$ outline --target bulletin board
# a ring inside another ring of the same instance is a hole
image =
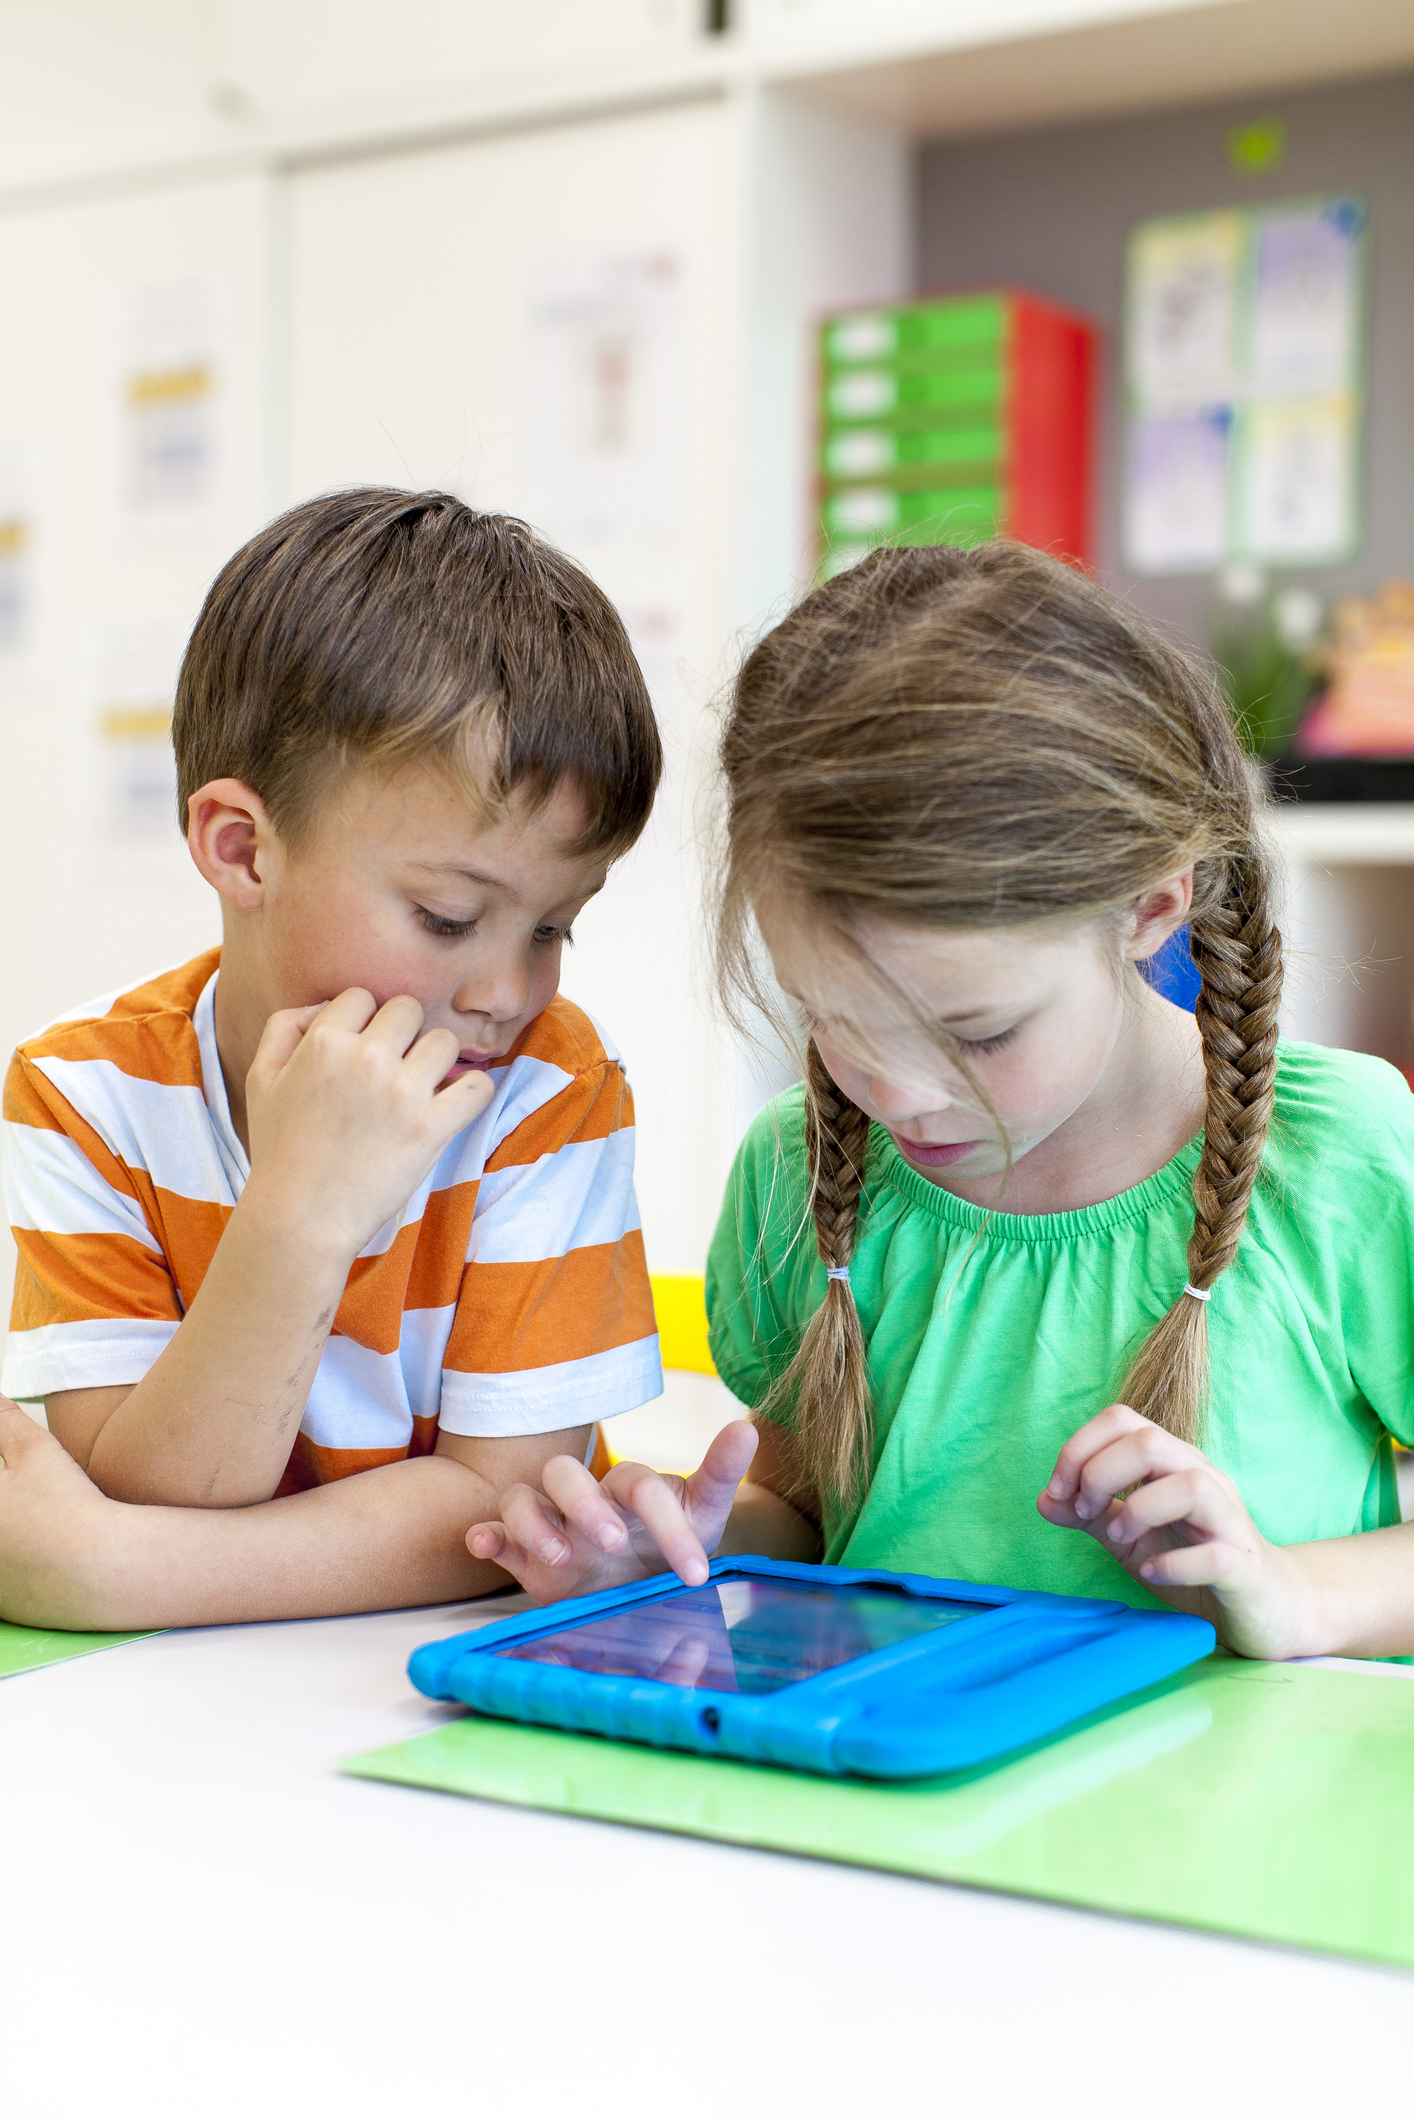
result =
[[[1125,541],[1127,563],[1139,574],[1203,573],[1237,562],[1275,568],[1338,564],[1358,551],[1361,533],[1361,445],[1364,408],[1367,214],[1359,200],[1333,196],[1143,222],[1131,232],[1127,256],[1125,372],[1128,416]]]

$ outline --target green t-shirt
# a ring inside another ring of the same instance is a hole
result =
[[[855,1514],[825,1513],[826,1560],[1157,1605],[1089,1535],[1049,1527],[1034,1506],[1063,1442],[1114,1395],[1129,1356],[1184,1285],[1198,1139],[1142,1184],[1091,1208],[1049,1215],[988,1214],[914,1172],[880,1126],[872,1127],[851,1279],[868,1349],[877,1425],[872,1481]],[[1280,1544],[1348,1534],[1399,1521],[1390,1439],[1414,1442],[1414,1097],[1395,1069],[1371,1057],[1297,1044],[1280,1048],[1274,1119],[1241,1246],[1207,1307],[1213,1385],[1203,1448],[1233,1478],[1262,1534]],[[789,1361],[827,1286],[806,1207],[802,1090],[795,1088],[756,1118],[740,1149],[708,1263],[707,1292],[712,1354],[725,1383],[752,1406]]]

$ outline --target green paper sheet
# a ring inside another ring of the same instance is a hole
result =
[[[0,1678],[111,1647],[141,1638],[141,1633],[83,1633],[27,1628],[0,1622]]]
[[[1218,1657],[1053,1742],[983,1772],[896,1787],[848,1783],[464,1716],[416,1738],[343,1763],[355,1775],[889,1870],[1414,1968],[1414,1684],[1397,1678]]]

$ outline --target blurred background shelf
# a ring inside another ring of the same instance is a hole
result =
[[[1414,865],[1414,803],[1407,804],[1339,804],[1279,805],[1270,815],[1273,839],[1287,862],[1316,867],[1362,866],[1372,864],[1392,866]]]
[[[1281,804],[1271,813],[1271,833],[1284,874],[1282,917],[1287,961],[1282,1027],[1289,1036],[1379,1053],[1407,1072],[1414,1068],[1414,805]]]

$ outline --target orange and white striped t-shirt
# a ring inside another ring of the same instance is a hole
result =
[[[449,1145],[405,1208],[355,1258],[279,1493],[432,1450],[439,1425],[458,1435],[497,1437],[537,1433],[607,1419],[662,1392],[659,1351],[634,1189],[632,1101],[618,1057],[581,1010],[557,997],[490,1072],[497,1088],[489,1107]],[[220,951],[212,951],[129,992],[97,1002],[21,1045],[5,1082],[5,1184],[19,1261],[2,1389],[15,1398],[139,1381],[181,1326],[250,1170],[232,1123],[215,1039],[214,998]]]

